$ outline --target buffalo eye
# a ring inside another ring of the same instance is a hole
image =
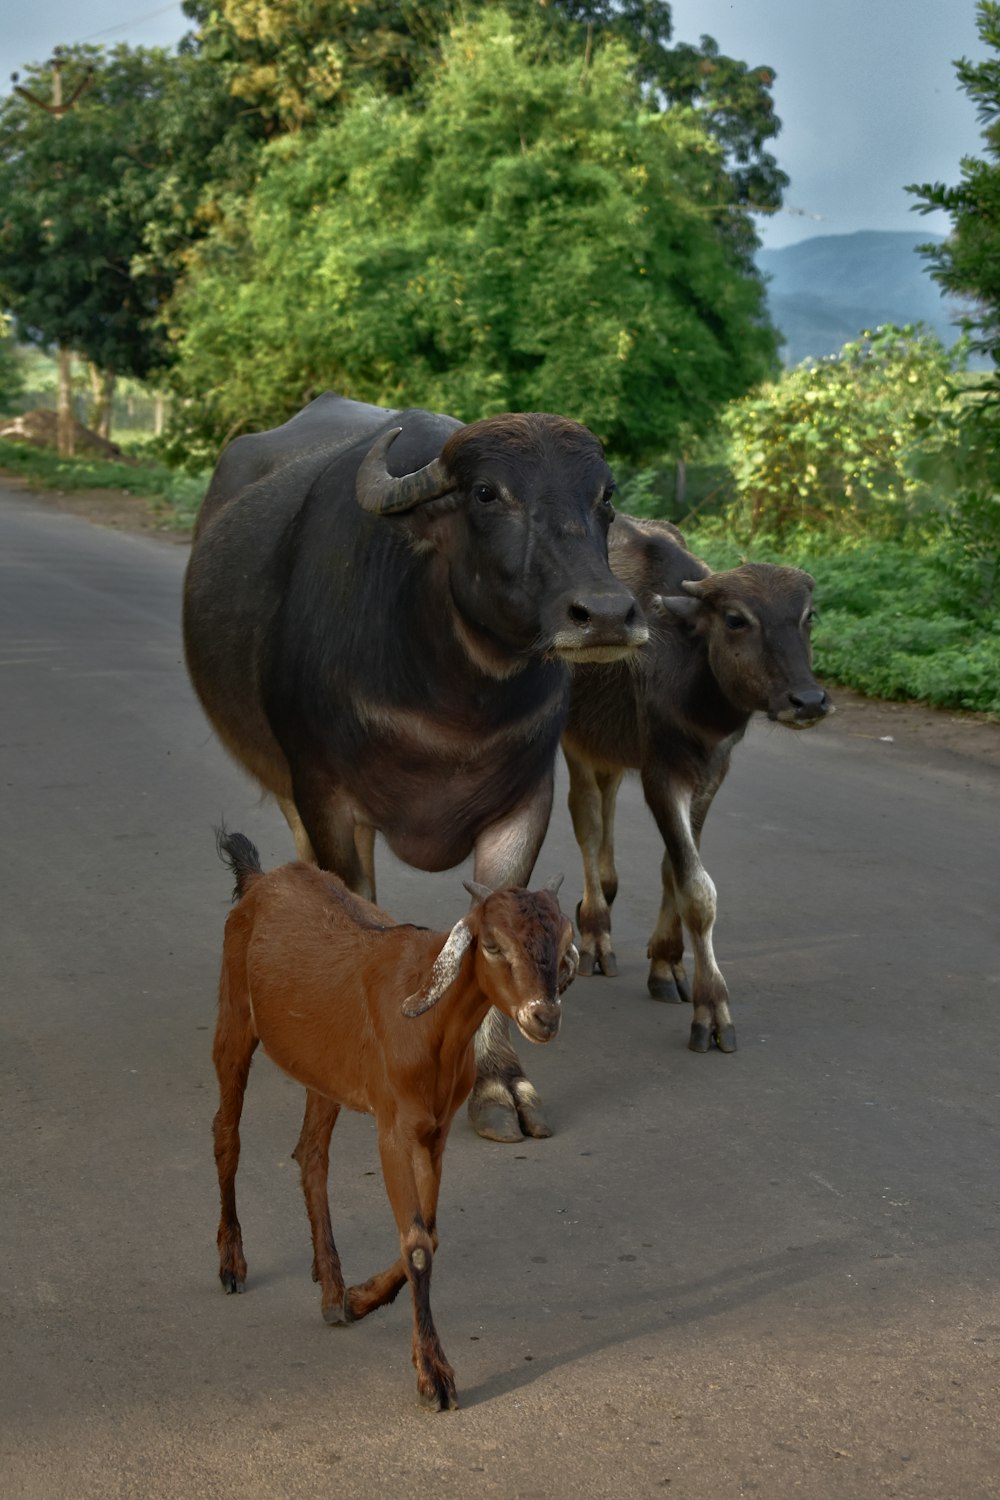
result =
[[[807,612],[804,619],[804,623],[807,628],[811,626],[815,622],[818,617],[818,613],[816,609],[811,607]]]
[[[497,492],[489,483],[481,482],[474,485],[472,491],[473,498],[480,504],[486,505],[494,502],[497,498]]]
[[[742,614],[733,610],[725,611],[724,619],[727,629],[733,632],[737,632],[749,628],[750,621]]]
[[[600,505],[611,508],[614,496],[617,487],[615,482],[611,481],[604,487],[600,499]]]

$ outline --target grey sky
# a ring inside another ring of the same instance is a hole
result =
[[[675,39],[696,41],[703,32],[715,36],[722,50],[753,65],[768,64],[776,70],[775,103],[783,127],[774,151],[791,180],[784,213],[759,223],[765,245],[776,247],[810,235],[868,229],[948,230],[946,216],[917,217],[903,188],[908,181],[958,181],[961,156],[981,154],[982,145],[973,103],[957,88],[953,60],[962,55],[981,57],[973,0],[673,0]],[[86,8],[67,0],[11,0],[0,34],[0,92],[10,89],[9,74],[31,62],[45,62],[54,45],[90,41],[106,45],[174,46],[189,27],[178,3],[159,7],[154,0],[90,0]]]

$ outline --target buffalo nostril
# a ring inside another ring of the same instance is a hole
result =
[[[818,711],[826,712],[827,702],[827,693],[821,689],[809,689],[797,693],[789,692],[789,701],[797,710]]]
[[[579,603],[572,603],[569,608],[569,617],[575,624],[582,625],[586,625],[590,623],[591,617],[590,611],[583,605]]]

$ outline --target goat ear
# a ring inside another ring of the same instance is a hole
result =
[[[473,881],[463,881],[464,887],[474,899],[477,903],[481,903],[494,893],[492,889],[484,884]]]
[[[686,595],[676,596],[654,595],[652,602],[655,608],[660,612],[673,614],[685,621],[692,622],[698,614],[701,606],[700,602],[697,598]]]
[[[441,951],[435,960],[426,984],[402,1003],[402,1015],[412,1018],[418,1017],[437,1003],[458,976],[463,957],[472,940],[473,933],[463,918],[452,929]]]

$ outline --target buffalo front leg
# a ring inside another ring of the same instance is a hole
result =
[[[679,917],[690,936],[694,960],[694,972],[691,996],[694,1010],[688,1046],[696,1052],[706,1052],[714,1039],[722,1052],[736,1051],[735,1032],[729,1008],[727,987],[714,955],[712,936],[716,912],[716,890],[702,863],[691,821],[691,793],[685,789],[643,776],[644,791],[664,841],[672,875]],[[650,951],[655,953],[656,934]]]
[[[476,1079],[468,1104],[469,1117],[476,1132],[485,1138],[503,1142],[518,1142],[525,1136],[543,1138],[552,1135],[538,1093],[523,1072],[511,1039],[507,1018],[491,1008],[475,1036]],[[533,796],[506,818],[484,831],[475,845],[474,879],[492,889],[527,885],[547,830],[553,795],[553,778],[551,774]]]
[[[617,974],[617,964],[611,944],[611,926],[610,907],[617,893],[618,881],[614,861],[614,816],[616,799],[623,773],[598,771],[564,744],[570,783],[568,802],[575,836],[582,856],[584,884],[583,896],[576,913],[580,942],[580,963],[577,973],[583,975],[603,974],[611,978]]]
[[[333,1235],[329,1212],[328,1189],[329,1143],[340,1109],[339,1105],[309,1089],[300,1137],[292,1154],[299,1166],[313,1244],[313,1280],[320,1284],[322,1316],[330,1324],[341,1324],[349,1321],[344,1311],[344,1284],[341,1266]]]

